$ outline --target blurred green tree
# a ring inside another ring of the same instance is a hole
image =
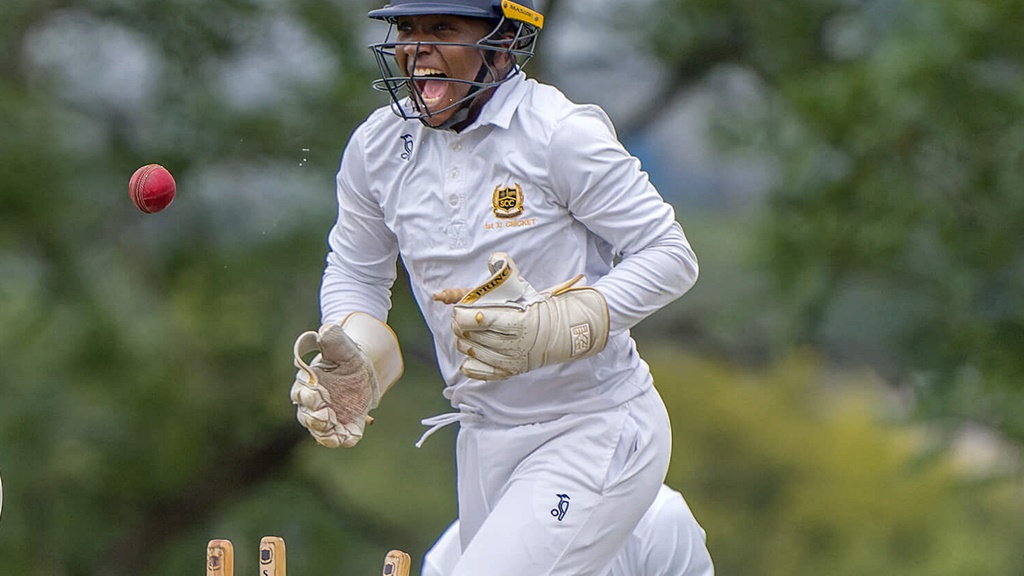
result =
[[[765,371],[740,370],[717,363],[688,358],[671,349],[661,348],[650,354],[660,391],[672,413],[674,436],[672,467],[666,482],[683,492],[706,531],[718,575],[796,576],[886,574],[946,576],[1015,574],[1024,569],[1016,544],[1024,535],[1024,495],[1015,476],[1004,471],[964,469],[944,452],[936,452],[931,436],[905,422],[888,388],[876,378],[866,374],[835,372],[807,354],[789,356]]]
[[[1024,178],[1024,39],[1004,23],[1024,20],[1024,5],[1014,0],[987,0],[976,2],[900,0],[895,2],[686,0],[649,3],[633,14],[650,54],[664,61],[661,103],[697,88],[715,93],[714,105],[708,108],[715,139],[730,155],[768,161],[775,168],[766,205],[759,205],[758,258],[774,279],[751,314],[772,317],[771,332],[762,334],[762,347],[775,354],[805,344],[829,351],[837,361],[872,364],[896,384],[915,391],[921,413],[937,420],[982,422],[1019,442],[1024,441]],[[635,130],[654,122],[664,106],[649,105],[632,120]]]

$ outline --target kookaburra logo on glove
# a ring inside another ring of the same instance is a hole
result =
[[[544,366],[594,356],[606,346],[609,329],[609,312],[603,295],[595,288],[575,285],[583,276],[578,276],[560,285],[538,292],[521,276],[517,267],[508,254],[499,252],[492,255],[488,263],[491,276],[477,288],[466,291],[453,308],[452,328],[456,336],[457,349],[467,356],[459,368],[468,377],[483,380],[499,380]],[[435,296],[441,300],[454,294],[454,290],[447,290]]]

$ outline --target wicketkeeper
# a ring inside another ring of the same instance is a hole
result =
[[[631,327],[688,291],[698,276],[697,260],[673,212],[617,138],[611,122],[598,106],[574,104],[556,89],[527,78],[523,71],[545,21],[529,0],[394,0],[368,16],[391,24],[385,41],[372,46],[383,75],[374,85],[391,96],[391,105],[374,111],[351,135],[337,175],[338,219],[331,231],[320,297],[323,327],[300,337],[294,349],[299,372],[291,392],[300,421],[323,446],[353,446],[362,436],[366,417],[402,373],[399,343],[386,324],[399,255],[408,273],[413,294],[430,329],[453,412],[425,420],[428,435],[444,425],[460,423],[457,444],[460,557],[451,574],[459,576],[605,575],[659,492],[669,464],[671,436],[668,414],[629,333]]]

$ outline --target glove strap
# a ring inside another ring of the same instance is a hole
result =
[[[307,375],[310,385],[317,385],[318,381],[317,376],[307,363],[303,359],[303,357],[313,352],[319,352],[319,334],[314,331],[308,331],[301,334],[296,340],[293,349],[295,367],[302,371]]]
[[[534,299],[537,295],[536,291],[521,275],[518,268],[506,252],[496,252],[489,257],[488,266],[492,276],[481,285],[468,291],[457,304],[497,304],[520,303],[521,301]]]
[[[577,274],[576,276],[567,281],[553,287],[547,290],[551,296],[558,296],[570,290],[577,283],[584,278],[584,274]]]

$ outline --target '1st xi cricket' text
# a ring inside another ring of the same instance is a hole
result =
[[[536,224],[536,218],[523,218],[525,219],[507,220],[500,220],[484,223],[484,227],[488,230],[506,228],[512,228],[532,226]]]

